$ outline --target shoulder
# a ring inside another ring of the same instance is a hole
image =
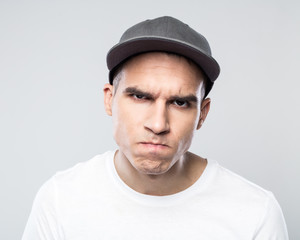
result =
[[[226,168],[221,166],[217,161],[209,159],[208,162],[207,168],[204,173],[208,179],[207,189],[208,197],[219,203],[220,207],[224,209],[233,209],[238,215],[241,211],[250,216],[256,217],[260,214],[262,216],[270,204],[276,204],[276,200],[271,192],[250,181]]]
[[[260,217],[262,219],[270,215],[276,215],[280,218],[282,218],[282,212],[280,207],[275,197],[271,191],[267,190],[260,186],[250,181],[226,168],[219,165],[216,161],[212,161],[211,165],[214,165],[215,174],[213,180],[211,187],[217,192],[216,195],[218,197],[226,204],[232,206],[233,204],[236,210],[250,214],[248,216]]]
[[[269,234],[273,234],[275,236],[282,236],[277,239],[288,239],[286,226],[283,214],[280,206],[272,192],[263,188],[260,186],[231,171],[226,168],[221,166],[215,160],[210,160],[208,166],[210,166],[213,177],[211,179],[209,187],[211,193],[211,197],[217,203],[219,212],[224,212],[231,215],[231,216],[240,221],[247,219],[248,224],[252,226],[257,237],[256,239],[268,239]]]
[[[47,197],[50,193],[54,196],[58,194],[61,195],[66,195],[71,192],[75,193],[76,192],[80,193],[80,191],[88,189],[94,187],[96,183],[101,185],[105,182],[105,178],[107,178],[107,163],[114,155],[114,151],[109,151],[102,154],[95,156],[89,160],[78,163],[74,166],[63,171],[59,171],[43,184],[39,190],[38,195],[46,196]]]
[[[52,178],[53,181],[57,183],[64,183],[76,181],[84,179],[89,179],[95,177],[95,175],[99,175],[104,174],[102,173],[106,171],[106,162],[114,156],[114,151],[107,151],[107,152],[95,156],[89,160],[78,163],[74,166],[68,169],[62,171],[58,171]]]
[[[223,189],[222,191],[235,195],[248,198],[255,200],[255,199],[260,200],[266,200],[273,196],[273,194],[268,190],[267,190],[260,186],[250,181],[236,173],[222,166],[215,161],[211,159],[211,165],[213,165],[215,174],[214,177],[214,182],[217,187],[221,187]]]

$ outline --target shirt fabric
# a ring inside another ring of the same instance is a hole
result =
[[[123,182],[118,175],[114,165],[114,157],[115,151],[111,151],[96,156],[88,161],[80,163],[69,169],[56,174],[41,187],[35,199],[30,216],[23,235],[23,240],[84,240],[117,239],[173,239],[232,240],[287,240],[288,236],[286,226],[282,212],[278,203],[271,192],[267,191],[219,165],[216,161],[208,159],[208,163],[201,177],[190,187],[178,193],[164,196],[153,196],[139,193],[132,189]]]

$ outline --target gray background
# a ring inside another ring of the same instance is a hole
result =
[[[213,54],[220,64],[222,72],[210,96],[212,100],[212,107],[206,122],[195,138],[192,150],[202,156],[218,160],[221,164],[274,193],[282,207],[289,230],[290,239],[300,239],[299,224],[296,220],[299,216],[299,187],[300,177],[299,128],[300,116],[299,112],[300,22],[300,1],[257,0],[181,1],[168,0],[136,1],[98,1],[94,0],[76,1],[0,1],[0,27],[1,31],[0,46],[0,142],[1,146],[0,157],[1,161],[0,176],[1,197],[0,212],[0,239],[20,239],[36,192],[43,183],[58,170],[63,170],[116,146],[111,136],[112,128],[111,119],[104,113],[102,87],[107,80],[106,54],[110,47],[117,42],[122,32],[128,27],[140,21],[164,15],[171,15],[180,19],[206,36],[212,46]]]

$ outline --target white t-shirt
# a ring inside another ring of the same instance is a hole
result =
[[[58,173],[43,185],[36,196],[30,216],[23,235],[23,240],[67,239],[65,240],[136,239],[142,240],[149,239],[175,239],[228,240],[284,240],[288,239],[287,231],[283,215],[279,205],[271,192],[265,190],[222,167],[215,161],[210,159],[202,175],[192,186],[181,192],[172,195],[162,196],[152,196],[139,193],[130,188],[121,180],[116,171],[113,160],[115,152],[111,151],[95,157],[87,162],[80,163],[68,170]]]

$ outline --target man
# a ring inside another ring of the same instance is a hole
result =
[[[212,57],[208,43],[204,37],[179,20],[169,17],[163,17],[145,21],[128,29],[123,35],[119,43],[108,52],[107,61],[110,72],[109,79],[110,83],[104,85],[104,103],[107,114],[112,116],[115,139],[119,147],[117,151],[111,151],[97,156],[66,171],[58,173],[41,188],[35,200],[31,214],[22,239],[170,239],[230,239],[283,240],[288,239],[285,223],[280,207],[272,194],[225,169],[212,160],[203,158],[188,152],[194,133],[202,127],[210,108],[210,99],[206,97],[219,74],[219,65]]]

